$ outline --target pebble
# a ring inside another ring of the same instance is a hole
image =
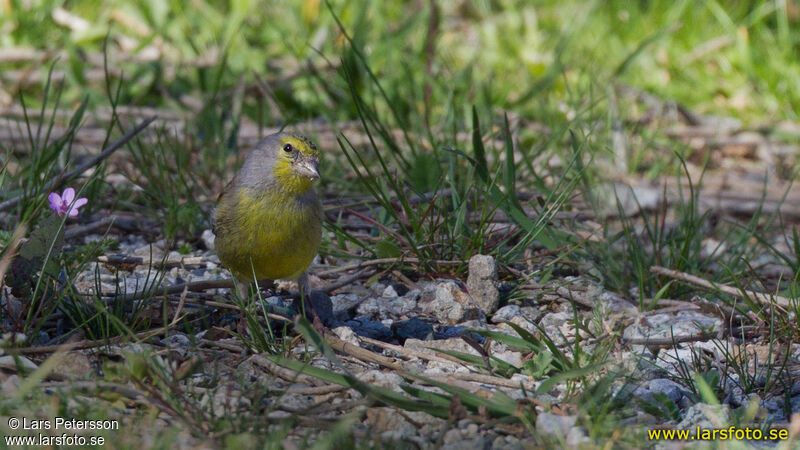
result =
[[[211,229],[205,229],[202,233],[200,238],[204,245],[207,250],[215,250],[215,235]]]
[[[389,285],[384,289],[382,293],[382,297],[387,298],[394,298],[398,297],[398,294],[392,285]]]
[[[71,352],[60,360],[57,367],[57,368],[53,371],[68,378],[83,379],[91,377],[95,371],[88,357],[82,353],[76,352]]]
[[[474,303],[486,314],[490,314],[496,311],[499,305],[500,300],[499,291],[497,287],[497,270],[495,261],[493,257],[488,255],[473,255],[469,261],[469,269],[467,283],[467,289]]]
[[[472,302],[468,294],[461,289],[456,282],[450,280],[438,283],[432,287],[428,286],[423,292],[418,304],[423,313],[434,317],[439,322],[453,325],[463,321],[481,317],[483,313]]]
[[[698,403],[691,406],[683,412],[683,419],[677,426],[678,429],[694,429],[698,427],[708,429],[725,427],[728,422],[729,416],[729,409],[727,405],[716,406],[702,403]]]
[[[362,301],[361,297],[357,295],[347,293],[349,294],[342,294],[334,295],[330,297],[332,304],[334,314],[338,320],[346,320],[352,317],[352,313],[359,305]]]
[[[672,401],[677,404],[683,396],[690,393],[681,385],[669,379],[662,378],[650,380],[647,384],[647,389],[653,393],[661,393],[667,396]]]
[[[535,427],[537,432],[544,435],[556,438],[565,439],[577,420],[577,416],[561,416],[546,412],[543,412],[537,415]]]
[[[357,318],[345,322],[345,325],[353,329],[356,334],[378,340],[387,340],[391,338],[393,334],[391,330],[378,321],[374,321],[363,318]]]
[[[35,363],[26,357],[25,356],[17,355],[15,361],[15,356],[11,355],[0,356],[0,368],[8,368],[15,371],[19,364],[24,369],[30,371],[36,370],[38,367]]]
[[[330,330],[341,340],[356,346],[359,345],[358,337],[354,331],[350,327],[346,326],[340,326]]]
[[[516,305],[506,305],[497,310],[491,318],[491,322],[497,324],[511,321],[514,317],[521,316],[522,312],[520,307]]]

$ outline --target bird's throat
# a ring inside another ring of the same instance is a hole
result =
[[[282,161],[274,167],[273,173],[277,186],[287,193],[296,195],[303,194],[311,188],[312,184],[312,180],[307,177],[302,176],[297,173],[288,162]]]

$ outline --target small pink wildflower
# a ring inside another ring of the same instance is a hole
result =
[[[79,208],[87,204],[88,202],[87,198],[83,198],[75,199],[75,190],[69,186],[63,191],[62,196],[55,192],[50,193],[48,197],[50,204],[50,208],[56,212],[60,217],[67,213],[69,217],[76,217],[79,212]]]

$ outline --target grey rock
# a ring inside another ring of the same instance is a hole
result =
[[[505,437],[501,436],[497,436],[492,443],[492,450],[522,450],[523,448],[519,440],[515,437],[510,435]]]
[[[10,355],[6,355],[4,356],[0,356],[0,368],[6,368],[12,370],[16,370],[18,366],[17,365],[18,361],[22,369],[29,371],[37,370],[38,366],[32,361],[25,356],[17,355],[16,358],[16,362],[14,356]]]
[[[407,418],[418,424],[427,424],[438,420],[424,413],[414,412],[409,412],[409,414],[400,414],[395,409],[384,407],[373,407],[366,410],[365,424],[372,429],[381,433],[381,438],[389,440],[407,439],[417,434],[417,428],[405,418]]]
[[[444,436],[443,441],[444,445],[451,445],[462,442],[462,435],[461,430],[457,429],[458,428],[454,428],[447,431]]]
[[[538,415],[536,419],[536,431],[543,435],[565,439],[570,431],[571,428],[574,427],[578,417],[572,416],[561,416],[550,413],[544,412]]]
[[[160,342],[164,345],[178,349],[187,349],[191,346],[191,342],[189,338],[185,334],[181,333],[170,334],[167,338],[161,340]]]
[[[459,288],[458,284],[451,280],[449,280],[432,285],[428,285],[423,292],[418,304],[423,313],[427,314],[436,318],[438,322],[449,324],[456,324],[464,321],[481,317],[483,313],[472,302],[468,294]]]
[[[272,296],[263,298],[263,302],[267,305],[275,307],[284,308],[289,306],[289,302],[285,301],[281,296]]]
[[[367,383],[391,389],[397,392],[403,392],[401,386],[404,382],[403,378],[395,373],[389,372],[385,372],[378,370],[369,370],[356,375],[360,380]]]
[[[413,300],[416,302],[420,300],[422,293],[419,289],[412,289],[414,290],[410,290],[402,297]]]
[[[663,378],[658,378],[649,381],[647,384],[648,391],[654,394],[657,393],[663,393],[671,400],[677,404],[680,400],[682,396],[686,395],[687,391],[679,384],[669,379]]]
[[[800,413],[800,396],[796,396],[791,398],[790,403],[791,413],[794,414]]]
[[[574,319],[574,315],[566,312],[559,312],[546,314],[539,323],[543,330],[545,335],[557,345],[564,345],[566,342],[562,327]],[[516,323],[530,332],[533,333],[538,331],[532,324],[520,317],[518,317],[511,321]]]
[[[520,307],[516,305],[506,305],[497,310],[492,317],[491,320],[492,323],[502,323],[511,321],[514,317],[521,316],[522,312]]]
[[[376,318],[380,317],[383,301],[373,297],[370,297],[361,302],[357,306],[355,310],[357,315],[363,317]]]
[[[729,404],[733,407],[736,408],[748,405],[753,397],[753,395],[760,404],[760,398],[757,394],[753,393],[749,394],[745,394],[744,389],[740,385],[730,386],[729,391],[727,397],[726,395],[725,403]]]
[[[765,399],[761,403],[761,407],[767,410],[772,414],[780,414],[782,417],[784,407],[783,398],[772,397],[774,398]]]
[[[485,316],[479,310],[479,317],[477,318],[468,320],[461,323],[457,326],[467,328],[471,330],[484,330],[488,329]]]
[[[631,338],[640,339],[644,338],[655,339],[670,339],[673,335],[675,338],[696,335],[701,329],[706,330],[710,329],[719,330],[723,329],[723,322],[720,318],[694,311],[682,311],[676,314],[665,313],[652,315],[646,318],[646,323],[635,323],[629,326],[624,330],[623,335],[626,338]]]
[[[467,282],[467,288],[472,298],[472,300],[485,314],[490,314],[497,310],[499,303],[499,291],[497,287],[497,272],[495,260],[492,256],[486,255],[475,255],[469,259],[469,272]]]
[[[211,229],[207,229],[202,232],[201,236],[201,240],[203,243],[206,249],[211,250],[215,250],[215,235]]]
[[[362,299],[358,295],[352,294],[338,294],[330,297],[332,304],[334,314],[338,320],[346,320],[352,317],[352,312],[362,303]]]
[[[441,448],[445,450],[480,449],[486,449],[490,448],[490,442],[481,436],[477,436],[469,439],[463,439],[448,443],[445,443]],[[444,438],[447,439],[447,433]]]
[[[387,298],[394,298],[398,297],[398,295],[396,291],[392,285],[389,285],[384,289],[382,293],[382,297]]]
[[[0,393],[2,393],[5,398],[11,398],[16,394],[22,384],[22,380],[17,374],[11,375],[0,384]]]
[[[493,352],[492,355],[497,358],[507,363],[520,368],[522,358],[522,354],[520,352],[508,351],[502,352]]]
[[[723,426],[728,422],[729,416],[729,409],[727,405],[715,406],[702,403],[698,403],[689,407],[683,414],[683,419],[676,427],[680,429],[693,429],[697,427],[709,429],[714,428],[719,428]]]
[[[540,320],[539,325],[547,331],[550,329],[556,329],[566,322],[574,319],[573,314],[565,312],[559,312],[557,313],[551,313],[547,314]]]
[[[70,352],[66,357],[60,360],[57,367],[54,372],[58,373],[69,378],[84,379],[92,377],[94,374],[94,369],[88,357],[82,353],[76,352]]]
[[[566,444],[571,447],[577,447],[582,444],[589,442],[589,438],[583,428],[578,426],[574,426],[569,429],[566,438]]]
[[[637,307],[617,294],[608,291],[604,291],[597,296],[598,301],[602,303],[607,311],[611,313],[616,313],[628,315],[632,315],[637,313]]]
[[[294,412],[302,411],[312,407],[316,402],[314,396],[297,394],[286,393],[277,397],[277,403],[280,407],[282,409]]]
[[[402,297],[397,297],[384,300],[383,307],[380,312],[382,317],[401,317],[409,314],[415,309],[417,305],[416,301],[410,298]]]
[[[502,323],[497,326],[497,330],[508,334],[512,336],[519,336],[516,330],[512,328],[509,324],[513,324],[525,331],[532,334],[539,332],[535,325],[529,320],[522,316],[516,316],[506,323]]]
[[[359,345],[358,337],[354,331],[350,327],[344,326],[340,326],[330,330],[343,341],[355,345]]]
[[[531,306],[522,306],[521,309],[522,316],[532,321],[538,321],[545,313],[539,308]]]

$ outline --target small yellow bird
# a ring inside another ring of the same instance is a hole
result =
[[[218,200],[214,216],[215,247],[221,263],[230,270],[238,282],[249,283],[255,280],[297,279],[302,292],[309,293],[306,271],[319,249],[321,238],[322,206],[312,187],[312,182],[320,177],[318,166],[319,154],[315,145],[305,137],[283,132],[268,136],[259,142],[247,157],[241,169],[223,191]]]

